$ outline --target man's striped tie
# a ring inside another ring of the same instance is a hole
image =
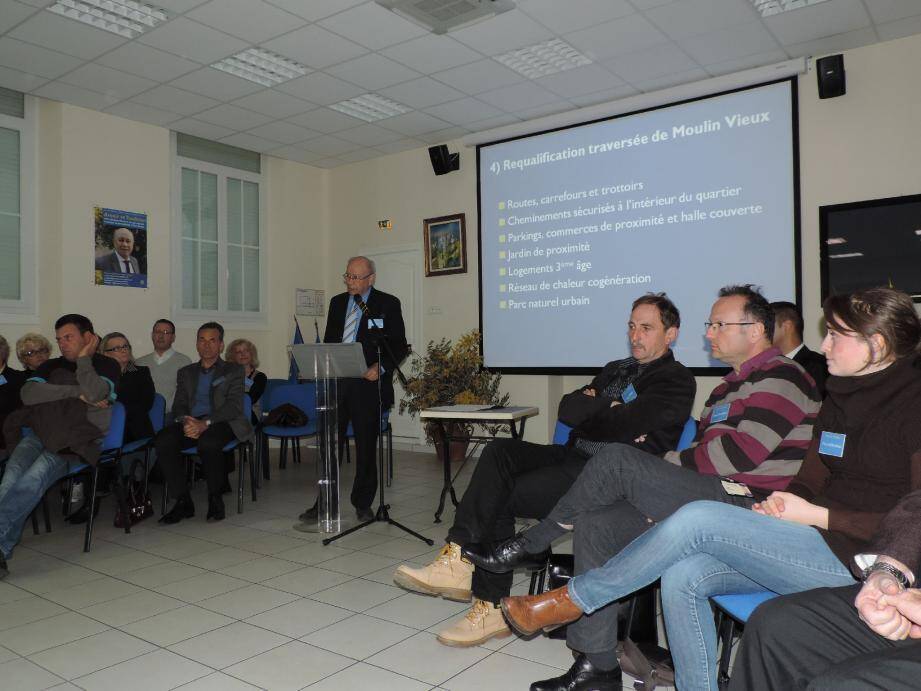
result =
[[[349,312],[345,326],[343,331],[342,342],[347,343],[354,342],[357,333],[361,312],[355,304],[353,303]]]

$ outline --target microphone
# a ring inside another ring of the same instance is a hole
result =
[[[360,309],[365,316],[370,316],[367,304],[365,302],[362,298],[360,294],[354,294],[353,299]]]

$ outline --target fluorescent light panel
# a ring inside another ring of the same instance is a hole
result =
[[[307,74],[308,69],[298,63],[263,49],[252,48],[212,64],[211,67],[265,86],[270,87]]]
[[[841,259],[846,258],[852,258],[861,257],[865,255],[860,252],[851,252],[853,253],[831,254],[830,253],[829,258]]]
[[[495,60],[530,79],[535,79],[585,65],[591,64],[591,60],[564,41],[557,39],[552,40],[495,56]]]
[[[762,17],[766,17],[794,10],[828,1],[826,0],[750,0],[756,10],[760,13]]]
[[[410,109],[397,102],[369,93],[328,106],[334,110],[368,122],[372,122],[407,113]]]
[[[106,31],[128,38],[134,38],[163,23],[169,18],[166,12],[158,8],[131,0],[57,0],[48,10],[57,14]]]
[[[845,238],[839,237],[831,237],[826,240],[826,245],[837,245],[844,244],[847,242]]]

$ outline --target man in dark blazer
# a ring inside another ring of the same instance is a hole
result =
[[[394,404],[393,373],[396,365],[404,359],[408,351],[400,302],[396,297],[373,288],[376,276],[374,262],[365,257],[359,256],[349,259],[343,278],[347,291],[333,297],[330,301],[324,338],[324,343],[361,342],[368,368],[362,378],[340,380],[338,384],[338,422],[340,439],[344,437],[350,420],[353,427],[356,445],[356,467],[351,499],[360,520],[370,520],[374,516],[371,506],[377,491],[377,469],[376,460],[377,438],[380,430],[378,400],[378,381],[380,377],[381,400],[384,411]],[[389,346],[392,356],[382,347],[382,362],[378,362],[376,334],[382,334]],[[304,521],[316,521],[316,504],[301,516]],[[365,313],[354,300],[359,295],[368,308]]]
[[[117,273],[141,273],[138,261],[132,254],[135,242],[133,233],[128,228],[117,228],[113,234],[113,252],[97,258],[95,262],[95,268],[106,272]]]
[[[183,449],[195,448],[201,460],[208,487],[209,501],[207,520],[223,520],[225,516],[222,489],[225,479],[223,448],[230,441],[250,439],[253,427],[243,411],[244,375],[242,366],[222,360],[224,328],[216,322],[207,322],[198,329],[197,348],[201,360],[180,369],[177,376],[177,388],[170,417],[172,421],[156,436],[155,445],[170,494],[176,498],[175,506],[159,520],[169,525],[194,515],[194,506],[187,486],[186,461],[181,453]]]
[[[773,343],[784,355],[801,365],[814,380],[820,396],[824,399],[825,393],[825,381],[828,376],[827,366],[825,357],[821,354],[811,350],[803,342],[804,320],[796,305],[790,302],[778,301],[770,304],[775,313],[775,325]]]

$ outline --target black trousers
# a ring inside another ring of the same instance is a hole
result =
[[[226,475],[223,447],[236,438],[228,422],[219,422],[211,425],[197,440],[184,436],[182,423],[174,423],[163,428],[156,436],[155,443],[157,458],[168,486],[169,492],[173,497],[178,497],[188,492],[186,457],[181,454],[182,450],[195,447],[202,462],[203,471],[206,478],[209,495],[220,495]]]
[[[378,477],[377,468],[377,441],[380,429],[379,414],[378,391],[377,383],[361,379],[340,379],[338,383],[338,431],[340,440],[345,438],[348,425],[351,420],[355,437],[356,453],[355,476],[351,493],[351,503],[357,510],[371,507],[377,492]]]
[[[573,483],[585,465],[588,456],[577,449],[558,445],[542,445],[511,439],[497,439],[487,444],[479,459],[469,485],[456,509],[454,522],[448,534],[448,540],[463,545],[469,542],[504,540],[514,535],[516,518],[542,518],[547,515],[559,499]],[[475,568],[472,583],[474,597],[498,604],[501,598],[509,595],[513,579],[513,573],[497,574]]]
[[[777,598],[761,605],[747,622],[732,673],[730,687],[733,691],[746,690],[809,689],[815,691],[854,691],[872,689],[891,691],[907,691],[921,687],[921,640],[890,641],[873,632],[859,618],[853,603],[861,585],[840,588],[823,588]]]

